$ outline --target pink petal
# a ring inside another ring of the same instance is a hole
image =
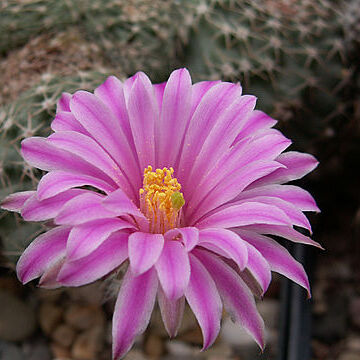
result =
[[[27,221],[41,221],[49,219],[56,217],[61,210],[64,205],[70,200],[80,195],[84,194],[87,190],[75,189],[70,189],[59,194],[53,197],[40,201],[38,199],[36,193],[27,200],[24,205],[21,211],[22,218]]]
[[[308,154],[290,151],[280,155],[276,160],[280,163],[286,166],[286,168],[279,169],[273,173],[260,179],[251,185],[249,188],[253,188],[270,184],[280,184],[284,183],[301,178],[316,168],[318,164],[318,162],[312,155]]]
[[[130,146],[122,129],[118,120],[115,116],[103,102],[93,94],[83,91],[77,91],[73,96],[70,103],[71,110],[77,119],[92,136],[109,154],[120,167],[125,177],[129,177],[132,183],[136,189],[140,188],[140,175],[138,165]]]
[[[137,276],[145,272],[151,268],[158,260],[162,252],[164,244],[164,239],[162,234],[155,234],[136,232],[129,236],[129,254],[130,266],[133,274]]]
[[[155,96],[158,104],[159,112],[161,111],[162,104],[164,92],[167,82],[162,82],[164,83],[154,84],[153,87]]]
[[[250,244],[245,243],[247,247],[248,253],[248,259],[247,268],[259,285],[262,291],[262,297],[267,290],[271,280],[271,269],[267,261],[257,249]]]
[[[195,256],[190,254],[190,258],[191,272],[189,284],[185,292],[185,297],[197,320],[201,328],[203,336],[203,350],[212,345],[216,338],[220,329],[220,323],[222,312],[222,303],[216,286],[210,274]]]
[[[128,257],[128,233],[116,232],[108,237],[98,248],[88,255],[78,260],[67,262],[62,267],[57,279],[62,285],[71,286],[81,286],[92,282],[108,274],[122,264]]]
[[[79,133],[71,131],[53,133],[48,139],[49,142],[58,148],[65,150],[80,157],[85,160],[91,159],[91,163],[104,173],[111,177],[112,181],[125,190],[127,193],[132,194],[131,186],[123,173],[112,159],[94,139]]]
[[[5,210],[17,212],[21,213],[20,212],[26,201],[35,194],[35,191],[22,191],[24,192],[19,192],[8,195],[6,198],[1,201],[1,208]]]
[[[278,168],[283,166],[275,161],[256,161],[245,166],[238,168],[234,173],[230,174],[207,193],[206,193],[204,188],[200,188],[198,197],[197,195],[191,200],[191,205],[189,204],[186,215],[189,222],[193,223],[202,216],[221,205],[233,199],[245,188],[254,181],[278,169]]]
[[[160,283],[166,296],[170,300],[176,300],[183,296],[190,279],[190,265],[187,251],[181,243],[177,241],[166,241],[163,249],[161,255],[155,265]]]
[[[130,124],[126,106],[122,82],[114,76],[110,76],[102,85],[95,89],[94,93],[112,112],[115,116],[120,126],[123,131],[126,138],[132,149],[134,149],[134,147]]]
[[[226,309],[234,320],[242,326],[255,340],[262,349],[264,348],[264,323],[257,310],[253,295],[246,285],[241,279],[236,272],[219,259],[212,255],[204,251],[199,250],[195,250],[196,257],[203,263],[215,282],[224,303]]]
[[[282,246],[274,240],[268,237],[250,231],[240,230],[238,232],[241,237],[255,247],[265,258],[269,264],[272,270],[281,274],[292,280],[306,289],[310,298],[310,287],[308,278],[302,265],[293,258],[286,248]]]
[[[231,203],[232,205],[239,204],[250,201],[258,202],[266,204],[273,205],[280,209],[288,216],[292,223],[294,225],[302,227],[310,231],[311,233],[311,226],[308,220],[304,214],[294,206],[290,203],[281,199],[276,197],[259,196],[255,196],[250,198],[242,200],[237,201],[233,203]]]
[[[134,216],[140,228],[147,231],[149,226],[149,222],[141,212],[136,206],[126,195],[121,189],[118,189],[107,196],[107,197],[103,199],[102,203],[105,208],[112,212],[117,216],[130,215]]]
[[[247,96],[238,96],[228,107],[222,114],[219,114],[218,119],[206,138],[200,151],[195,160],[189,175],[190,180],[188,184],[190,188],[196,187],[196,186],[202,178],[217,162],[231,145],[242,124],[251,114],[255,106],[256,98],[253,96],[245,95]]]
[[[61,111],[63,112],[58,112],[55,117],[51,124],[51,129],[56,132],[57,131],[73,131],[86,135],[90,135],[86,130],[79,122],[71,112],[67,112]]]
[[[63,92],[57,104],[56,113],[60,112],[61,111],[70,111],[70,107],[69,106],[72,95],[70,93],[64,92]]]
[[[290,221],[283,211],[274,206],[255,202],[248,202],[238,205],[230,206],[224,209],[220,210],[198,222],[197,227],[202,229],[210,227],[221,227],[228,228],[256,224],[285,225],[289,225]]]
[[[162,103],[161,113],[159,121],[155,123],[157,143],[157,167],[170,166],[174,164],[178,155],[185,130],[189,121],[191,106],[191,93],[192,87],[190,73],[185,69],[179,69],[172,72],[167,82],[164,92]]]
[[[296,243],[300,243],[314,246],[324,250],[324,248],[318,243],[314,241],[308,237],[302,234],[289,226],[284,226],[265,224],[257,224],[255,225],[250,225],[243,228],[245,230],[249,230],[254,231],[258,233],[265,234],[269,234],[282,237],[286,239]]]
[[[79,187],[87,185],[92,186],[107,193],[111,192],[115,190],[115,186],[107,183],[100,179],[89,176],[88,175],[76,174],[69,172],[59,170],[57,171],[52,171],[43,176],[40,181],[38,185],[37,192],[37,196],[40,201],[52,197],[61,193],[74,187]]]
[[[106,174],[91,164],[91,160],[87,161],[69,152],[58,148],[48,142],[47,139],[39,137],[32,137],[24,140],[22,142],[21,152],[23,157],[29,165],[47,171],[56,170],[60,170],[78,173],[98,178],[110,184],[116,184]]]
[[[155,164],[155,138],[154,133],[155,127],[155,123],[159,118],[158,107],[151,82],[144,73],[140,72],[136,74],[136,79],[131,89],[127,105],[129,116],[131,120],[130,124],[139,161],[141,171],[147,167],[148,165]]]
[[[115,218],[113,219],[105,219],[95,220],[73,227],[70,233],[67,244],[66,253],[68,261],[74,261],[84,257],[90,254],[95,250],[113,233],[119,230],[131,228],[133,226],[127,222],[120,219]]]
[[[34,240],[31,243],[25,250],[18,262],[16,268],[18,277],[21,282],[26,283],[40,276],[51,266],[57,262],[60,258],[64,257],[65,253],[66,242],[71,228],[69,227],[56,227],[39,236]]]
[[[259,131],[268,129],[274,126],[278,122],[263,112],[258,110],[254,110],[251,116],[247,119],[239,133],[235,139],[234,144],[243,139],[249,136],[253,136]]]
[[[65,250],[61,257],[55,262],[45,270],[43,274],[39,280],[39,287],[45,288],[48,289],[54,289],[58,288],[62,286],[57,280],[57,278],[58,274],[62,267],[65,261]]]
[[[246,243],[242,241],[240,237],[232,231],[218,228],[219,229],[205,229],[200,231],[199,240],[199,245],[208,249],[223,256],[233,259],[234,261],[239,267],[242,271],[246,267],[248,260],[248,253]]]
[[[175,228],[170,230],[164,235],[166,240],[175,240],[180,236],[180,240],[181,240],[186,250],[189,252],[198,244],[199,240],[199,230],[195,227],[183,227],[181,228]]]
[[[54,220],[56,224],[63,225],[78,225],[90,221],[98,219],[109,218],[115,218],[116,214],[108,210],[102,206],[102,201],[104,197],[97,193],[91,191],[87,191],[86,193],[78,196],[72,199],[66,203]]]
[[[228,107],[241,93],[241,88],[237,85],[223,82],[214,86],[205,94],[194,113],[191,119],[185,136],[183,149],[181,155],[179,165],[179,171],[177,176],[185,190],[188,179],[188,173],[192,168],[194,160],[199,153],[207,137],[221,115]]]
[[[156,273],[154,267],[140,276],[134,276],[129,268],[124,278],[115,306],[113,321],[113,328],[112,332],[113,338],[113,359],[118,360],[124,356],[131,347],[136,336],[144,332],[149,322],[153,308],[155,303],[158,284]]]
[[[247,199],[251,198],[255,196],[262,196],[277,197],[283,200],[291,203],[301,211],[313,211],[318,212],[320,211],[316,204],[316,203],[312,196],[305,190],[299,187],[291,185],[280,185],[274,184],[255,188],[251,190],[247,190],[241,193],[236,199]]]
[[[166,330],[171,338],[175,337],[179,328],[180,328],[181,322],[183,316],[185,305],[185,299],[186,298],[182,297],[176,300],[169,300],[166,296],[161,288],[159,288],[158,293],[158,302],[163,322]]]

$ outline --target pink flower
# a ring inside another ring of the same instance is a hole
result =
[[[203,349],[208,348],[218,336],[223,305],[233,318],[251,334],[260,347],[264,348],[264,324],[255,306],[254,295],[264,295],[271,280],[271,270],[288,277],[310,291],[307,277],[302,266],[291,257],[287,250],[272,239],[271,235],[281,236],[291,241],[318,246],[314,241],[294,229],[294,225],[312,231],[303,211],[319,211],[311,195],[297,186],[282,184],[302,177],[317,167],[317,161],[310,155],[291,151],[282,153],[292,143],[273,127],[276,121],[255,109],[256,97],[242,94],[240,85],[224,82],[201,82],[193,85],[187,69],[173,71],[167,83],[153,85],[145,74],[140,72],[123,83],[114,77],[110,77],[92,93],[79,91],[72,95],[64,93],[58,104],[56,116],[51,125],[54,133],[47,138],[33,137],[22,141],[22,155],[30,165],[49,172],[40,180],[37,190],[12,194],[3,201],[2,208],[20,212],[24,219],[30,221],[53,220],[54,227],[34,240],[21,257],[17,266],[18,277],[24,284],[40,276],[39,286],[51,288],[61,286],[80,286],[94,281],[112,272],[128,260],[129,265],[116,302],[113,323],[113,357],[118,360],[130,349],[136,336],[145,330],[157,298],[166,329],[171,337],[175,336],[181,321],[185,299],[195,315],[203,332]]]

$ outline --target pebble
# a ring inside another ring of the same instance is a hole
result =
[[[60,345],[56,343],[52,343],[50,346],[53,354],[54,359],[62,359],[60,360],[68,359],[70,360],[71,358],[71,353],[69,349]]]
[[[40,326],[43,331],[46,335],[50,335],[55,328],[60,322],[62,318],[63,310],[61,307],[54,304],[50,302],[45,302],[40,306],[39,313],[39,318]]]
[[[99,326],[95,326],[90,329],[83,332],[77,337],[72,347],[71,356],[76,360],[97,360],[97,353],[101,350],[104,343],[104,331],[103,327]]]
[[[164,344],[162,340],[159,336],[151,334],[150,334],[146,340],[144,350],[147,355],[148,355],[152,358],[159,358],[164,352]]]
[[[166,342],[166,347],[169,353],[170,354],[176,356],[183,356],[186,360],[188,355],[189,356],[193,355],[195,351],[199,351],[200,350],[196,348],[196,350],[193,347],[186,343],[178,340],[170,340]]]
[[[57,343],[62,346],[67,348],[70,347],[74,340],[76,333],[74,329],[70,326],[66,324],[60,324],[60,325],[56,327],[52,334],[52,339]]]
[[[196,327],[183,334],[180,336],[179,337],[180,340],[193,344],[200,345],[202,345],[203,341],[202,333],[200,328],[197,324]]]
[[[37,325],[35,316],[31,308],[25,303],[9,292],[4,290],[0,290],[0,339],[11,341],[20,341],[25,339],[31,335],[35,330]]]
[[[360,329],[360,297],[354,297],[350,302],[350,316],[352,324],[356,327]]]
[[[104,313],[101,308],[97,306],[89,305],[85,305],[71,304],[65,312],[65,315],[64,315],[66,323],[79,330],[85,330],[95,326],[104,326],[105,322],[105,317]]]
[[[346,352],[342,353],[339,357],[338,360],[360,360],[360,355],[352,352]]]
[[[76,302],[85,302],[89,304],[101,306],[103,302],[103,286],[101,282],[96,282],[91,284],[80,287],[76,287],[67,289],[66,291],[70,298]]]
[[[126,356],[125,360],[147,360],[147,358],[140,350],[132,349],[134,350],[130,350]]]
[[[360,354],[360,336],[358,335],[351,335],[347,338],[346,343],[346,348],[354,352],[356,352]]]

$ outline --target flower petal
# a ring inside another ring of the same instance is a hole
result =
[[[113,219],[105,219],[95,220],[73,227],[70,233],[67,244],[66,253],[68,261],[74,261],[84,257],[90,254],[95,250],[113,233],[119,230],[131,228],[133,226],[127,222],[120,219],[115,218]]]
[[[31,137],[22,141],[21,152],[23,157],[29,165],[46,171],[57,170],[61,170],[88,175],[93,177],[102,179],[104,181],[109,182],[109,184],[116,185],[111,178],[87,161],[67,151],[58,148],[48,142],[47,139],[40,137]]]
[[[155,129],[155,123],[159,116],[158,107],[151,82],[144,73],[140,72],[136,74],[136,79],[132,86],[127,104],[128,111],[130,119],[131,119],[130,124],[133,136],[141,170],[145,169],[149,164],[155,164],[155,137],[154,133]]]
[[[170,300],[176,300],[183,296],[190,278],[190,265],[187,251],[181,243],[177,241],[166,241],[161,254],[155,265],[160,283],[166,296]]]
[[[62,285],[71,286],[81,286],[92,282],[106,275],[122,264],[128,257],[128,233],[116,232],[108,237],[100,246],[87,256],[75,261],[67,261],[62,267],[58,275],[57,279]]]
[[[39,287],[45,288],[48,289],[54,289],[58,288],[62,286],[57,280],[57,276],[63,265],[65,261],[65,251],[64,254],[63,254],[60,255],[58,260],[51,265],[45,270],[43,274],[39,280]]]
[[[105,104],[93,94],[83,91],[77,91],[72,97],[70,104],[71,111],[83,126],[92,136],[109,154],[119,166],[123,173],[124,177],[128,177],[132,179],[132,183],[137,190],[140,186],[140,175],[138,166],[135,158],[118,120]]]
[[[104,197],[97,193],[91,191],[87,191],[87,192],[74,198],[70,200],[64,205],[59,213],[54,220],[56,224],[63,225],[78,225],[90,221],[98,219],[109,218],[115,218],[116,214],[108,210],[102,206],[102,201]]]
[[[318,162],[312,155],[293,151],[289,151],[280,155],[276,160],[277,161],[286,167],[279,169],[273,173],[262,178],[252,184],[249,188],[253,188],[270,184],[280,184],[284,183],[304,177],[305,175],[314,170],[317,166]]]
[[[153,84],[154,93],[158,104],[159,112],[161,111],[162,104],[164,92],[167,82],[161,82],[163,83]]]
[[[198,244],[199,240],[199,230],[195,227],[183,227],[181,228],[176,228],[172,229],[165,233],[165,236],[164,234],[166,240],[175,240],[177,236],[181,235],[181,240],[186,250],[189,252]]]
[[[115,190],[115,186],[107,183],[100,179],[89,176],[88,175],[76,174],[69,172],[59,170],[57,171],[51,171],[42,177],[38,185],[37,192],[37,198],[41,201],[59,194],[74,187],[79,187],[87,185],[92,186],[107,193],[111,192]]]
[[[200,231],[199,238],[199,245],[221,255],[232,259],[239,267],[241,271],[246,267],[248,260],[248,253],[246,243],[236,234],[233,231],[217,228],[213,229],[205,229]]]
[[[51,129],[56,132],[57,131],[73,131],[86,135],[90,135],[87,131],[79,122],[71,112],[63,111],[62,111],[57,113],[54,119],[51,124]]]
[[[220,329],[220,323],[222,312],[222,303],[216,286],[212,278],[209,273],[198,259],[194,255],[190,254],[190,258],[191,272],[189,284],[185,292],[186,299],[196,318],[201,328],[203,336],[203,350],[212,345],[216,338]]]
[[[191,102],[191,95],[192,87],[190,73],[185,69],[179,69],[172,72],[166,84],[162,101],[161,115],[158,122],[155,123],[155,130],[157,142],[156,147],[157,167],[161,168],[165,166],[169,166],[175,163],[179,152],[184,133],[190,118]]]
[[[196,257],[203,263],[215,282],[224,303],[225,308],[236,322],[243,326],[255,340],[262,350],[264,347],[264,323],[257,310],[253,295],[248,288],[235,271],[219,259],[212,255],[204,251],[199,250],[195,250]]]
[[[158,260],[160,256],[163,249],[164,244],[164,240],[163,235],[159,234],[155,234],[139,232],[135,232],[129,236],[129,254],[130,266],[133,274],[137,276],[145,272],[151,268]]]
[[[66,244],[71,228],[66,226],[67,227],[56,227],[39,236],[34,240],[31,243],[25,250],[18,262],[16,268],[18,277],[21,282],[26,283],[42,275],[46,269],[47,269],[65,255]]]
[[[2,200],[0,204],[2,209],[10,211],[18,212],[20,213],[26,201],[35,194],[35,191],[22,191],[24,192],[19,192],[8,195],[5,199]]]
[[[185,297],[182,297],[176,300],[169,300],[166,296],[161,288],[159,288],[158,293],[158,302],[163,322],[166,330],[171,338],[175,337],[180,326],[184,311],[185,305]]]
[[[221,227],[228,228],[256,224],[285,225],[289,225],[290,221],[284,212],[276,207],[271,205],[254,202],[248,202],[238,205],[230,206],[218,211],[198,222],[197,227],[201,229],[211,227]]]
[[[269,185],[255,188],[251,190],[247,190],[242,192],[236,199],[248,199],[257,196],[262,196],[277,197],[283,200],[291,203],[301,211],[311,211],[320,212],[320,210],[317,206],[315,201],[311,195],[305,190],[299,187],[292,185],[284,185],[272,184],[274,185]]]
[[[53,197],[40,201],[38,199],[36,193],[33,195],[25,202],[21,212],[22,217],[27,221],[41,221],[49,219],[56,217],[61,210],[64,205],[70,200],[80,195],[84,194],[87,190],[77,189],[70,189],[59,194]]]
[[[151,269],[139,276],[133,276],[130,267],[124,278],[115,306],[113,321],[113,328],[112,332],[113,338],[113,359],[118,360],[122,358],[131,347],[136,336],[142,333],[146,328],[149,322],[153,308],[155,303],[158,284],[156,273],[154,268]]]
[[[61,111],[70,111],[70,107],[69,106],[72,95],[70,93],[64,92],[63,92],[60,98],[57,103],[56,113],[60,112]]]
[[[271,238],[250,231],[238,230],[239,235],[246,241],[255,247],[260,252],[270,265],[272,271],[278,272],[305,288],[308,292],[310,298],[310,287],[307,275],[302,265],[292,257],[288,250]]]

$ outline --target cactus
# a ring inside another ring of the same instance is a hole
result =
[[[309,151],[315,139],[325,136],[331,127],[342,121],[347,108],[346,95],[346,86],[350,84],[353,73],[348,66],[346,49],[343,32],[344,1],[323,0],[319,1],[304,1],[284,0],[278,1],[244,0],[240,1],[216,0],[209,2],[189,0],[184,11],[193,14],[191,19],[193,31],[187,50],[185,62],[196,79],[217,78],[241,81],[246,91],[260,96],[258,106],[278,118],[284,131],[292,137],[301,149]]]
[[[56,103],[62,92],[73,92],[79,89],[92,90],[102,82],[109,73],[91,72],[78,72],[76,76],[61,77],[48,73],[44,73],[41,80],[37,85],[26,91],[15,101],[0,108],[0,199],[13,192],[34,189],[42,172],[26,164],[20,155],[20,143],[22,139],[32,136],[47,136],[50,132],[50,122],[54,116]],[[28,243],[44,228],[45,224],[33,223],[24,223],[17,214],[1,211],[0,218],[1,238],[3,249],[3,253],[9,260],[16,260]]]

